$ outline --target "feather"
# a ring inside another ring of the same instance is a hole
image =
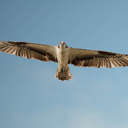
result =
[[[88,50],[84,49],[70,48],[69,64],[72,64],[76,66],[85,67],[95,67],[99,68],[104,67],[108,68],[117,67],[128,66],[128,55],[126,54],[121,54],[109,52],[104,51]]]
[[[0,44],[0,50],[1,52],[5,52],[9,54],[11,54],[22,57],[29,59],[35,59],[43,61],[52,61],[57,62],[56,54],[55,50],[55,46],[51,46],[42,44],[38,44],[23,42],[15,42],[11,41],[5,42],[6,41],[1,41]]]

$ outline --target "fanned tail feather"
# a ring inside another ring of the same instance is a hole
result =
[[[72,79],[72,74],[71,76],[70,70],[68,65],[60,65],[62,66],[58,66],[56,73],[56,77],[60,80],[63,80],[61,81]]]

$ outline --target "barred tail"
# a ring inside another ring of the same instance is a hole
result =
[[[72,79],[72,74],[71,76],[70,70],[68,65],[59,65],[56,72],[56,76],[58,79],[63,81],[66,80]]]

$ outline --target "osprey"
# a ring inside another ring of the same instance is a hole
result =
[[[56,72],[56,76],[58,79],[63,81],[66,80],[72,79],[72,74],[71,76],[70,70],[68,64],[72,64],[76,66],[85,67],[95,67],[100,68],[104,67],[109,68],[115,67],[128,66],[128,55],[126,54],[121,54],[103,51],[89,50],[85,49],[81,49],[68,47],[66,43],[62,41],[60,42],[59,42],[58,46],[52,46],[44,44],[39,44],[23,42],[5,41],[1,41],[0,44],[0,50],[1,52],[5,52],[9,54],[11,54],[29,59],[36,59],[42,61],[52,61],[58,63],[58,67]]]

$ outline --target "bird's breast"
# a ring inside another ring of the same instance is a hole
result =
[[[69,55],[69,48],[63,48],[65,49],[59,48],[57,48],[57,58],[59,63],[62,64],[67,64],[68,63]]]

